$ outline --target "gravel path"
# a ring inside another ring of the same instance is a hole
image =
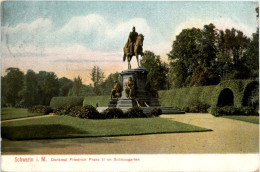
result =
[[[54,114],[50,114],[48,115],[42,115],[38,116],[26,117],[21,118],[11,119],[1,121],[1,123],[13,121],[28,120],[29,119],[42,118],[47,117],[54,116]]]
[[[45,140],[15,141],[3,140],[2,145],[2,154],[83,154],[168,154],[179,153],[183,154],[200,153],[259,153],[259,125],[241,121],[223,118],[219,117],[217,118],[209,114],[193,114],[174,115],[163,115],[160,117],[173,119],[173,120],[211,129],[214,131],[208,132],[184,133],[161,134],[153,135],[130,136],[114,137],[84,138],[67,139]]]

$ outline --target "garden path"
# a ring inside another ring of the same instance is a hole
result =
[[[42,118],[47,117],[54,116],[54,114],[49,114],[47,115],[36,116],[30,117],[26,117],[13,119],[5,120],[1,121],[1,123],[15,121],[25,120],[38,118]]]

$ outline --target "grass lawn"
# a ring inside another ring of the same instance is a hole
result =
[[[13,119],[26,117],[37,116],[42,115],[44,114],[32,113],[28,112],[28,110],[24,108],[1,108],[1,120],[4,120]]]
[[[257,124],[259,124],[259,116],[222,116],[225,118],[233,119],[243,121],[252,123]]]
[[[2,123],[2,137],[9,139],[19,140],[28,139],[46,139],[61,138],[84,137],[113,136],[139,135],[146,134],[173,133],[192,132],[212,131],[211,130],[195,126],[157,117],[155,118],[143,118],[121,119],[113,119],[99,120],[83,119],[67,116],[53,116],[44,118],[32,119]]]

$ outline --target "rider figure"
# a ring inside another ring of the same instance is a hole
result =
[[[139,33],[135,32],[135,28],[133,25],[132,32],[130,32],[128,40],[128,46],[127,46],[129,49],[129,53],[130,55],[134,55],[134,47],[138,34]]]

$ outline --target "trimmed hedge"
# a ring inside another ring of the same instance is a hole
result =
[[[110,99],[110,96],[108,95],[104,96],[89,96],[85,97],[83,102],[83,106],[87,105],[91,105],[95,107],[98,105],[100,107],[107,107],[109,103]]]
[[[172,106],[178,108],[187,112],[208,112],[210,107],[214,108],[217,107],[219,96],[222,91],[227,88],[231,90],[233,94],[234,98],[234,107],[238,108],[243,107],[243,98],[244,100],[246,90],[250,84],[258,84],[258,81],[250,80],[228,80],[221,83],[215,86],[206,86],[194,87],[175,89],[159,91],[159,101],[162,106]],[[260,96],[256,95],[256,99]]]
[[[78,106],[82,106],[83,104],[84,97],[79,97],[73,96],[71,97],[54,97],[51,99],[50,106],[51,107],[55,109],[55,108],[60,107],[71,106],[69,107]]]
[[[211,102],[212,107],[217,107],[219,96],[221,92],[222,91],[227,88],[231,90],[233,92],[234,100],[234,107],[236,107],[238,108],[243,106],[243,99],[245,94],[246,88],[247,88],[249,84],[256,82],[257,81],[251,80],[228,80],[220,83],[216,86],[215,90],[212,94],[211,96],[212,100],[212,104]]]
[[[210,96],[214,91],[216,86],[202,86],[198,87],[193,87],[187,88],[173,89],[169,90],[159,91],[159,101],[162,106],[171,106],[190,112],[190,111],[199,112],[198,110],[203,109],[203,113],[205,110],[204,106],[205,107],[209,108],[211,104],[211,96]]]

